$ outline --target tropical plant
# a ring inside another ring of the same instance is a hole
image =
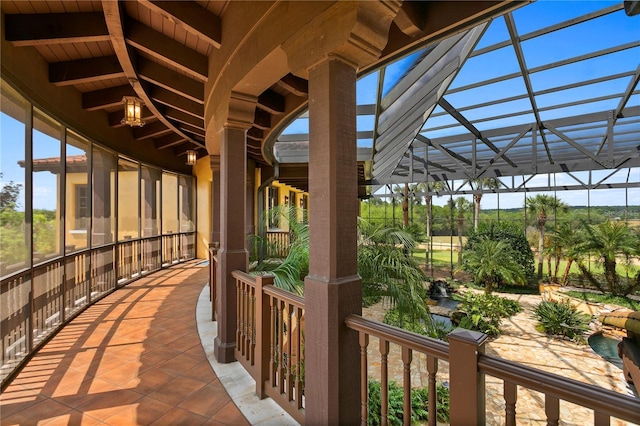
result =
[[[473,206],[470,201],[463,197],[458,197],[457,199],[449,201],[449,207],[451,210],[451,217],[455,217],[457,225],[458,247],[459,247],[458,256],[458,265],[460,265],[462,260],[463,244],[463,231],[464,227],[465,215],[471,211]]]
[[[491,177],[489,178],[485,178],[471,179],[466,182],[471,186],[472,190],[476,191],[473,196],[474,210],[474,229],[477,229],[479,225],[479,219],[480,205],[483,194],[483,189],[488,189],[493,190],[498,189],[501,185],[500,179]]]
[[[567,222],[562,222],[549,236],[549,247],[556,256],[556,262],[555,271],[552,278],[553,281],[558,282],[558,278],[560,258],[564,258],[567,264],[560,281],[561,285],[566,285],[568,281],[569,272],[573,263],[583,258],[580,246],[582,242],[583,237],[579,229],[575,223]]]
[[[526,284],[526,274],[522,267],[516,260],[517,253],[512,250],[505,241],[493,240],[485,237],[480,239],[474,244],[472,249],[463,252],[462,263],[458,270],[463,270],[474,275],[475,281],[479,283],[483,283],[487,294],[491,293],[494,288],[505,282],[512,284]]]
[[[542,279],[542,270],[544,259],[544,253],[545,231],[546,224],[549,213],[554,212],[565,212],[568,210],[568,206],[563,202],[554,197],[544,194],[539,194],[534,197],[527,197],[525,201],[525,207],[527,211],[536,217],[536,222],[539,232],[538,255],[538,279]]]
[[[522,310],[519,302],[509,299],[490,294],[477,294],[472,292],[468,292],[462,295],[454,295],[454,299],[460,301],[457,310],[452,315],[452,319],[462,328],[474,330],[493,336],[500,334],[500,325],[502,318],[511,317]]]
[[[267,259],[255,264],[252,270],[253,274],[260,274],[269,273],[274,275],[274,285],[285,290],[298,294],[303,294],[304,284],[304,277],[308,275],[309,265],[309,228],[306,221],[299,222],[290,220],[289,225],[291,240],[287,256],[283,259]],[[287,218],[297,217],[295,207],[285,206],[277,209],[275,213]]]
[[[414,319],[408,318],[396,309],[389,309],[385,314],[383,321],[386,324],[401,328],[405,330],[423,335],[440,340],[447,341],[447,336],[454,328],[448,324],[441,321],[434,320],[432,317],[425,319]]]
[[[584,334],[588,329],[588,325],[591,319],[588,315],[578,311],[567,299],[562,301],[543,301],[534,307],[534,317],[538,320],[541,330],[550,335],[557,335],[569,338],[579,343],[585,343]]]
[[[527,238],[521,228],[514,223],[508,222],[493,222],[479,224],[478,230],[472,230],[468,236],[465,248],[465,252],[475,250],[475,246],[484,239],[489,239],[495,241],[502,241],[512,250],[511,257],[520,267],[523,271],[527,279],[533,278],[535,274],[534,269],[534,256]]]
[[[414,192],[424,192],[425,206],[425,233],[427,238],[431,238],[432,234],[432,198],[434,193],[439,197],[439,192],[443,190],[444,186],[442,182],[434,181],[429,182],[421,182],[417,184],[414,188]]]
[[[584,225],[583,243],[579,246],[583,254],[594,254],[598,257],[598,261],[602,263],[607,286],[606,290],[613,295],[624,295],[631,294],[640,288],[640,271],[636,272],[635,278],[622,282],[616,270],[617,262],[621,259],[631,271],[631,259],[639,257],[640,253],[640,235],[637,231],[633,231],[627,224],[621,221],[606,221],[596,225]],[[601,291],[605,291],[601,284],[588,270],[582,262],[578,262],[579,269],[588,280]]]
[[[412,238],[410,234],[401,229],[386,227],[379,225],[374,225],[360,217],[358,222],[360,235],[358,245],[358,272],[362,280],[364,297],[381,297],[390,302],[392,308],[398,309],[402,314],[414,319],[424,319],[429,318],[429,311],[424,301],[425,293],[424,284],[426,277],[415,259],[411,256],[406,255],[405,250],[411,252],[416,245],[416,241]]]
[[[404,416],[404,399],[403,388],[394,381],[390,381],[388,387],[388,417],[386,423],[396,426],[402,425]],[[377,426],[382,424],[381,411],[381,385],[379,381],[369,379],[368,384],[368,424]],[[418,423],[428,420],[428,388],[413,388],[411,392],[411,423]],[[436,389],[436,400],[437,422],[449,423],[450,399],[450,393],[448,388],[438,382]]]

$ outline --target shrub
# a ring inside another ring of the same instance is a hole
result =
[[[470,292],[463,295],[455,295],[454,298],[460,302],[457,313],[453,316],[453,320],[458,322],[460,327],[482,332],[493,337],[501,333],[500,328],[501,319],[507,317],[514,315],[522,310],[519,302],[490,294],[477,294]]]
[[[585,343],[586,341],[583,335],[588,329],[590,318],[588,315],[578,311],[567,299],[561,302],[553,301],[543,301],[534,308],[534,317],[538,320],[540,328],[547,334],[567,337],[578,343]]]
[[[389,408],[388,423],[394,426],[398,426],[403,424],[403,388],[394,381],[390,381],[388,389]],[[374,426],[381,425],[381,384],[377,380],[369,379],[368,386],[369,390],[368,399],[368,424]],[[428,390],[425,388],[413,388],[411,394],[411,403],[412,407],[411,422],[425,422],[428,418]],[[440,422],[449,423],[449,400],[450,398],[449,389],[438,382],[436,399],[437,419]]]
[[[534,263],[534,256],[527,238],[521,228],[514,223],[506,222],[491,222],[489,223],[480,223],[477,230],[472,230],[467,240],[465,250],[472,250],[475,245],[485,238],[496,241],[503,241],[514,251],[514,260],[521,266],[523,271],[528,279],[535,278]]]

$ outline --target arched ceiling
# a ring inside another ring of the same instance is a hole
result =
[[[130,129],[134,139],[152,141],[156,150],[167,150],[180,157],[192,148],[201,157],[207,155],[205,144],[205,90],[213,76],[208,75],[212,54],[225,46],[222,37],[226,12],[239,5],[227,0],[172,1],[156,0],[118,1],[111,0],[55,1],[3,0],[0,4],[4,22],[3,37],[16,48],[34,48],[48,64],[48,83],[54,86],[74,88],[81,93],[83,110],[106,116],[110,127],[123,127],[123,96],[135,95],[144,101],[143,116],[145,126]],[[470,1],[466,2],[404,2],[388,34],[388,42],[379,61],[384,62],[428,38],[454,31],[460,26],[467,26],[519,5],[510,1]],[[249,129],[247,149],[249,157],[264,163],[262,147],[265,138],[285,115],[285,104],[293,97],[296,105],[306,103],[308,87],[307,80],[289,73],[277,81],[268,83],[268,89],[259,95],[253,126]],[[377,62],[368,65],[375,69]]]

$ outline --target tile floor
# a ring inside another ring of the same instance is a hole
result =
[[[276,404],[270,400],[258,401],[250,389],[251,380],[237,363],[217,366],[222,373],[217,376],[212,367],[212,348],[215,326],[210,320],[210,307],[207,290],[208,268],[196,266],[197,260],[160,271],[136,281],[106,297],[79,315],[40,350],[0,396],[0,417],[2,425],[55,425],[59,424],[88,425],[245,425],[250,423],[237,406],[244,405],[252,424],[275,424],[290,423],[289,418],[276,411],[264,411],[258,404]],[[226,391],[222,379],[227,383],[231,392]],[[262,412],[261,417],[255,417],[255,411]],[[207,340],[200,341],[201,332]],[[230,393],[239,401],[235,404]]]

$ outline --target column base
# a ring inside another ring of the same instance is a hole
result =
[[[214,341],[214,355],[217,361],[224,364],[234,362],[236,361],[234,353],[235,349],[235,342],[222,342],[217,336]]]

